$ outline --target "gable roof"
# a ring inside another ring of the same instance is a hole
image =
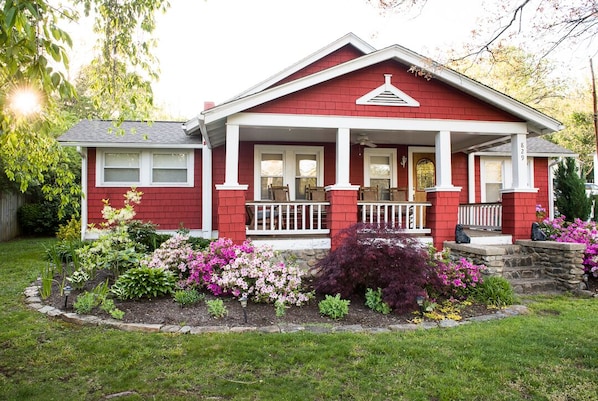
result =
[[[431,72],[434,78],[444,83],[527,122],[529,129],[533,134],[538,135],[557,131],[563,128],[560,122],[506,95],[448,68],[435,63],[424,57],[399,45],[395,45],[376,51],[372,51],[357,58],[301,78],[269,88],[266,84],[257,86],[248,91],[244,92],[245,96],[237,98],[207,110],[184,124],[184,130],[190,135],[197,134],[200,129],[209,146],[214,147],[225,144],[224,125],[227,117],[262,104],[302,90],[367,67],[389,60],[394,60],[417,69]],[[342,38],[344,43],[364,43],[352,33]],[[270,84],[281,80],[291,74],[286,70],[280,74],[268,80]],[[315,54],[322,56],[333,48],[327,47]]]
[[[159,121],[151,123],[140,121],[125,121],[117,128],[111,120],[82,120],[58,138],[58,141],[65,145],[89,147],[158,147],[181,148],[200,148],[202,144],[202,137],[186,135],[181,122],[171,121]]]
[[[549,157],[577,157],[578,155],[574,152],[561,146],[540,137],[527,137],[527,154],[530,156],[534,156],[538,157],[542,156]],[[511,143],[507,143],[486,149],[482,152],[478,152],[477,154],[490,155],[495,155],[497,156],[502,155],[511,156]]]
[[[351,45],[363,54],[367,54],[377,50],[351,32],[342,37],[301,60],[285,69],[235,96],[232,100],[238,99],[250,95],[257,93],[281,81],[311,64],[347,45]]]

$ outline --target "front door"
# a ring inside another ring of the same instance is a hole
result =
[[[430,188],[435,186],[435,153],[413,153],[413,167],[414,199],[415,202],[427,202],[427,197],[426,188]],[[416,216],[416,220],[418,225],[420,224],[420,216]],[[425,207],[424,209],[423,221],[425,222]]]

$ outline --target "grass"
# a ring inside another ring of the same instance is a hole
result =
[[[71,325],[29,310],[24,306],[22,292],[37,276],[44,263],[42,250],[53,240],[20,240],[0,244],[0,400],[100,400],[111,394],[124,393],[118,400],[506,400],[594,400],[598,391],[598,301],[566,297],[536,298],[529,305],[533,314],[494,321],[471,324],[454,328],[384,334],[261,334],[257,333],[185,335],[134,333],[105,328]]]

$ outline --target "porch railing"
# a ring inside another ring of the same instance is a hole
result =
[[[471,204],[463,204],[459,205],[458,214],[458,223],[465,227],[492,230],[501,230],[502,226],[502,207],[501,203],[473,203]]]
[[[329,234],[330,230],[326,226],[326,212],[330,202],[298,201],[283,202],[269,201],[246,202],[247,224],[246,234],[251,235],[304,235]]]
[[[382,223],[389,224],[403,228],[405,232],[416,234],[426,234],[431,232],[430,228],[425,228],[425,212],[426,208],[431,206],[431,203],[423,202],[402,202],[380,201],[358,201],[358,221],[365,223],[374,223],[378,224]]]

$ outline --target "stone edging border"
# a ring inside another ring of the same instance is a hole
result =
[[[494,320],[513,316],[529,314],[528,308],[523,305],[513,305],[492,314],[467,318],[462,321],[457,321],[450,319],[445,319],[438,322],[424,322],[418,325],[413,323],[392,325],[385,327],[370,328],[359,325],[336,325],[332,326],[283,324],[258,327],[254,326],[186,326],[134,323],[125,323],[115,319],[104,319],[91,315],[80,315],[76,313],[63,311],[59,309],[42,303],[38,286],[33,285],[24,289],[25,301],[28,307],[48,316],[58,318],[70,323],[95,326],[106,326],[125,331],[173,333],[183,334],[222,333],[240,333],[247,332],[270,333],[294,333],[299,332],[322,333],[386,333],[396,331],[405,331],[438,328],[450,328],[470,323]]]

